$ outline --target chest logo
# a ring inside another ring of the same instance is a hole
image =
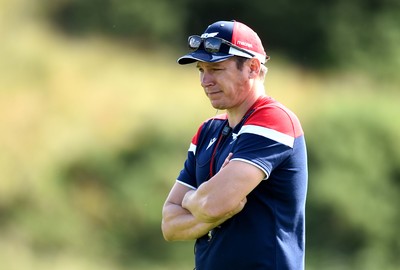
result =
[[[238,135],[239,134],[232,133],[232,140],[235,141],[237,139]]]
[[[214,144],[217,139],[218,138],[212,138],[209,143],[206,149],[207,150]]]
[[[236,134],[232,133],[232,141],[230,143],[231,145],[234,141],[235,143],[236,138],[237,140],[238,134]]]

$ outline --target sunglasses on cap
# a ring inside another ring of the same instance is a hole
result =
[[[247,54],[251,56],[251,57],[255,57],[255,54],[253,54],[244,49],[243,49],[224,39],[217,37],[211,37],[203,38],[197,35],[191,35],[193,36],[189,36],[188,41],[189,48],[194,51],[198,49],[199,49],[200,45],[203,43],[204,50],[209,53],[216,53],[220,52],[221,46],[223,44],[225,44],[229,46]]]

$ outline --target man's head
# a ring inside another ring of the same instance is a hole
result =
[[[193,35],[188,38],[188,44],[192,52],[183,56],[178,59],[178,63],[183,65],[199,61],[202,62],[220,62],[235,56],[240,56],[246,58],[257,58],[264,65],[269,58],[265,52],[261,41],[257,34],[250,28],[244,24],[236,21],[219,21],[208,26],[204,33],[200,36]]]
[[[234,110],[244,104],[252,104],[258,96],[262,95],[264,92],[263,82],[266,70],[265,66],[261,64],[259,60],[255,58],[247,58],[234,56],[225,60],[217,62],[210,62],[198,61],[196,66],[199,71],[201,85],[214,108],[219,109]]]

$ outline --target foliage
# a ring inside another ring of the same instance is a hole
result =
[[[400,215],[397,208],[400,202],[400,147],[398,139],[400,135],[400,127],[393,122],[393,116],[400,113],[394,101],[381,103],[378,99],[374,101],[361,99],[362,101],[353,101],[347,104],[339,101],[322,111],[313,120],[309,120],[306,130],[308,131],[310,179],[308,202],[308,254],[312,254],[310,264],[317,269],[375,269],[379,268],[390,269],[396,269],[400,262],[396,254],[400,253],[400,239],[397,232],[397,225],[400,220]]]
[[[231,0],[228,5],[223,1],[206,0],[200,1],[165,0],[133,1],[124,0],[120,1],[103,0],[99,1],[90,0],[86,1],[67,0],[63,1],[40,0],[45,2],[47,7],[45,13],[58,26],[68,32],[77,34],[97,32],[146,44],[147,48],[157,42],[166,46],[177,45],[183,49],[186,34],[201,33],[207,25],[215,21],[236,19],[250,25],[261,36],[267,51],[273,57],[280,52],[299,64],[316,69],[349,68],[366,70],[385,80],[398,77],[393,71],[400,67],[400,62],[391,55],[399,55],[400,29],[400,5],[398,1],[390,0],[381,1],[373,0],[359,0],[353,1],[341,0],[319,1],[315,0],[299,1],[272,1],[256,0],[249,2]]]
[[[171,138],[163,136],[163,132],[153,128],[145,128],[143,133],[136,136],[131,141],[136,143],[126,144],[123,149],[110,149],[111,153],[92,153],[73,160],[64,165],[60,172],[59,181],[65,198],[71,201],[75,211],[81,213],[84,221],[90,224],[93,234],[100,236],[97,240],[99,245],[108,249],[103,251],[124,265],[131,265],[140,260],[146,260],[155,262],[162,262],[173,256],[174,249],[169,248],[163,239],[160,229],[160,210],[166,195],[165,191],[170,188],[170,183],[168,167],[179,168],[179,161],[183,160],[182,154],[186,152],[186,147],[183,146],[179,137]],[[180,157],[175,165],[171,157]],[[141,142],[138,146],[136,142]]]
[[[163,0],[135,1],[123,0],[119,1],[105,0],[95,0],[79,1],[75,0],[55,1],[43,0],[45,8],[43,12],[53,20],[54,24],[69,33],[76,35],[101,33],[122,39],[130,39],[134,38],[137,42],[145,44],[146,47],[156,42],[168,43],[176,40],[181,34],[181,25],[184,20],[182,4],[186,1],[178,0],[167,1]]]

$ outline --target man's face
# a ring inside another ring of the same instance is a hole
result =
[[[213,107],[217,109],[230,109],[240,105],[246,98],[250,90],[249,75],[248,77],[249,67],[245,61],[242,70],[238,70],[235,59],[231,58],[221,62],[214,63],[198,62],[197,65],[198,70],[199,68],[201,85],[203,88]]]

